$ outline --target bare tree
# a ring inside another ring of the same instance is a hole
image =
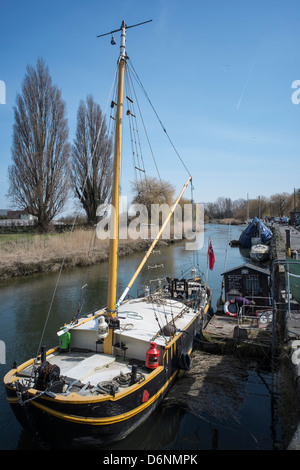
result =
[[[281,193],[279,193],[275,194],[270,197],[270,202],[272,205],[272,207],[274,214],[281,217],[291,210],[291,195],[285,192]]]
[[[82,99],[78,107],[76,136],[72,150],[72,172],[75,195],[79,200],[86,213],[88,223],[93,224],[97,222],[96,212],[99,205],[107,203],[111,195],[112,183],[112,168],[113,164],[112,155],[112,140],[108,135],[107,128],[99,105],[95,103],[92,96],[88,96],[85,103]]]
[[[209,216],[213,218],[228,218],[233,217],[233,204],[231,198],[220,197],[213,203],[207,203],[206,202],[205,209],[208,213]]]
[[[245,199],[241,198],[232,202],[233,217],[238,219],[245,220],[246,220],[247,216],[247,202]]]
[[[8,196],[17,207],[28,210],[30,214],[37,217],[39,230],[43,232],[47,230],[50,222],[62,209],[67,197],[69,184],[69,176],[68,162],[70,151],[68,140],[68,131],[65,104],[62,99],[60,90],[53,84],[48,68],[42,59],[38,59],[36,69],[28,65],[26,69],[26,74],[22,86],[22,94],[17,95],[14,111],[15,124],[13,128],[12,163],[9,167],[8,174],[10,184]]]
[[[135,193],[132,202],[133,204],[142,205],[146,207],[148,218],[148,223],[157,223],[157,227],[161,226],[169,212],[168,207],[172,205],[174,201],[174,197],[175,189],[173,185],[167,181],[163,181],[154,177],[148,177],[144,179],[145,180],[132,182],[132,188]]]
[[[151,204],[166,204],[171,205],[173,201],[175,190],[174,186],[170,183],[165,181],[161,181],[154,177],[149,177],[141,181],[132,182],[132,188],[136,193],[133,199],[133,204],[141,204],[145,205],[147,209],[149,214],[151,213]]]

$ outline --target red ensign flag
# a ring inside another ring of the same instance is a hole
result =
[[[210,270],[213,270],[214,265],[215,261],[215,256],[212,243],[211,241],[209,244],[208,250],[209,266]]]

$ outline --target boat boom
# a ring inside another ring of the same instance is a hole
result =
[[[137,277],[147,260],[153,250],[163,231],[168,223],[186,188],[191,179],[190,175],[175,202],[171,208],[170,213],[169,213],[157,235],[151,245],[133,276],[122,294],[117,304],[117,308],[121,305],[133,284]]]

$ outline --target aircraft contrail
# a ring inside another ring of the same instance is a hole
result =
[[[240,97],[237,105],[237,109],[239,109],[242,99],[246,89],[251,75],[256,61],[261,44],[261,42],[258,47],[253,61],[250,69],[244,86]]]
[[[247,85],[249,81],[249,79],[253,69],[253,66],[250,70],[247,78],[243,89],[237,105],[237,109],[239,109],[242,99],[246,89]]]

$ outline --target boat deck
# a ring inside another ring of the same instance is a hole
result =
[[[124,374],[131,372],[131,368],[129,368],[127,364],[122,361],[118,360],[113,356],[104,354],[85,353],[70,351],[72,352],[66,354],[62,353],[52,355],[47,357],[48,362],[55,364],[60,367],[61,373],[62,375],[67,376],[73,380],[77,380],[85,385],[88,381],[91,385],[97,385],[98,382],[111,380],[122,372]]]
[[[118,312],[119,328],[114,330],[114,351],[117,356],[122,356],[126,347],[126,357],[143,361],[145,360],[145,354],[149,347],[150,341],[155,341],[158,346],[164,347],[169,340],[171,335],[166,329],[167,325],[171,326],[175,326],[177,331],[179,332],[185,329],[195,316],[193,310],[180,301],[166,297],[145,297],[145,298],[130,300],[120,306]],[[70,330],[72,347],[97,351],[99,347],[98,336],[98,317],[91,320],[71,326]]]
[[[174,329],[165,329],[176,326],[175,336],[180,334],[195,318],[195,313],[181,301],[161,296],[129,300],[119,307],[118,312],[119,328],[115,329],[113,335],[113,349],[111,354],[104,354],[103,341],[98,338],[98,320],[103,311],[96,312],[96,316],[83,319],[77,324],[68,325],[71,338],[71,347],[70,351],[58,349],[47,355],[47,362],[60,368],[60,376],[66,377],[68,384],[75,383],[87,393],[101,382],[109,382],[120,376],[124,377],[132,373],[132,364],[138,365],[137,372],[145,377],[151,372],[144,367],[146,354],[152,340],[163,350],[174,334]],[[32,364],[21,370],[18,374],[25,381],[32,376],[33,369],[40,366]],[[202,302],[207,302],[205,297]]]
[[[121,339],[126,341],[135,340],[147,342],[147,344],[155,338],[156,343],[162,346],[166,345],[166,340],[167,334],[162,334],[160,330],[164,328],[167,324],[174,324],[178,330],[184,329],[192,320],[195,315],[192,310],[188,308],[181,302],[170,299],[143,299],[132,300],[122,305],[119,309],[118,316],[120,320],[120,329],[115,332]]]
[[[150,343],[154,341],[160,353],[161,364],[167,348],[171,348],[171,355],[174,350],[174,343],[190,325],[196,321],[199,329],[201,316],[205,316],[209,303],[207,287],[194,281],[188,285],[188,302],[183,301],[187,292],[182,293],[180,282],[171,295],[167,292],[161,290],[146,297],[127,300],[118,309],[118,314],[116,318],[106,318],[106,310],[102,309],[67,325],[57,332],[59,338],[62,337],[60,345],[46,355],[46,360],[42,357],[35,361],[20,367],[15,374],[21,385],[29,388],[36,385],[37,381],[41,391],[47,382],[52,384],[56,393],[66,396],[71,393],[78,393],[82,395],[96,395],[100,393],[113,394],[118,390],[146,379],[153,371],[145,366],[146,354],[150,347]],[[111,354],[107,354],[107,346],[105,342],[110,327],[110,338],[112,334]],[[192,302],[196,294],[197,304]],[[115,388],[107,390],[109,386]]]
[[[113,356],[100,353],[73,351],[64,353],[59,350],[47,356],[47,361],[51,364],[57,365],[60,369],[61,375],[68,379],[68,383],[82,386],[86,385],[90,388],[84,387],[88,394],[91,388],[96,387],[100,383],[109,382],[119,376],[125,376],[133,371],[129,363]],[[33,366],[31,365],[19,372],[19,377],[30,378]],[[145,377],[150,373],[145,368],[138,370]]]

